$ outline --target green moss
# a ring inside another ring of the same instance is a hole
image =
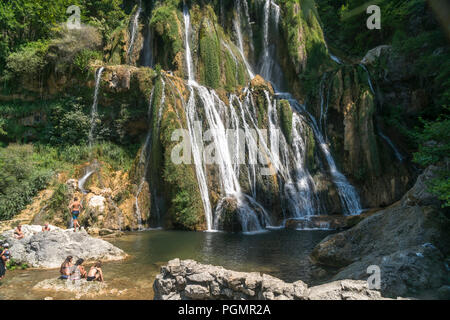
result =
[[[292,122],[293,112],[291,107],[288,101],[286,100],[281,100],[278,108],[279,116],[281,124],[281,129],[288,143],[291,144],[292,142]]]
[[[217,36],[213,31],[209,21],[207,19],[202,25],[202,31],[200,34],[200,57],[202,61],[204,67],[201,76],[205,85],[215,89],[220,86],[220,57],[221,53],[219,40]]]
[[[175,60],[176,55],[183,49],[183,39],[180,33],[181,29],[180,22],[178,16],[177,6],[179,1],[165,1],[152,11],[152,15],[150,19],[150,25],[155,31],[159,41],[158,42],[161,46],[160,50],[157,51],[161,59],[159,60],[165,62],[165,67],[169,69],[173,69],[178,66]]]

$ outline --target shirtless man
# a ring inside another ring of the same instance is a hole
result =
[[[73,221],[74,231],[75,232],[76,232],[77,225],[79,229],[80,227],[80,226],[78,222],[78,217],[82,208],[82,204],[79,201],[77,197],[75,197],[71,204],[70,203],[69,208],[71,212]]]
[[[14,236],[18,239],[20,239],[24,238],[24,234],[21,228],[23,227],[19,224],[16,228],[14,232]]]

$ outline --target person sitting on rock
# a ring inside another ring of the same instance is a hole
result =
[[[60,268],[61,279],[67,280],[71,274],[71,269],[73,265],[72,262],[73,258],[72,256],[68,256],[62,264]]]
[[[51,230],[49,226],[49,224],[47,221],[42,228],[42,232],[50,231]]]
[[[82,208],[82,204],[81,203],[78,199],[79,198],[75,197],[72,202],[69,206],[70,212],[71,210],[73,224],[74,228],[74,232],[76,232],[77,225],[79,229],[80,227],[80,226],[78,222],[78,217]]]
[[[103,282],[104,280],[102,270],[101,268],[102,264],[100,261],[97,261],[90,269],[87,275],[87,281],[98,281]]]
[[[6,273],[6,264],[10,259],[9,245],[8,243],[4,243],[3,245],[3,249],[0,253],[0,279],[1,281],[4,277]]]
[[[22,226],[19,224],[16,228],[14,232],[14,236],[18,239],[22,239],[24,238],[24,234],[22,230]]]
[[[77,260],[74,266],[72,266],[71,271],[71,276],[70,274],[69,280],[81,280],[81,278],[85,278],[87,274],[87,273],[82,265],[84,261],[84,259],[81,259],[81,258]]]

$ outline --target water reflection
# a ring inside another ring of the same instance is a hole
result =
[[[105,278],[108,284],[108,292],[95,298],[100,299],[153,299],[152,285],[155,277],[159,272],[161,265],[174,258],[187,259],[193,259],[205,264],[221,265],[226,268],[238,271],[254,271],[267,273],[289,282],[301,280],[309,283],[311,267],[308,257],[310,252],[318,242],[331,233],[330,231],[309,231],[277,230],[253,235],[222,233],[224,232],[187,232],[154,230],[142,232],[129,233],[122,237],[111,241],[115,245],[121,248],[131,256],[124,261],[105,263],[104,269]],[[42,299],[48,296],[58,299],[73,299],[75,295],[30,290],[36,283],[42,280],[57,277],[59,270],[28,270],[8,272],[7,276],[0,286],[0,299]],[[123,292],[119,296],[116,292]]]

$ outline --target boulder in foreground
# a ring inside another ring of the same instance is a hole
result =
[[[72,255],[74,259],[81,258],[87,261],[101,260],[104,261],[119,260],[123,259],[127,256],[125,252],[106,241],[89,236],[84,230],[73,232],[73,229],[65,230],[52,226],[50,232],[41,232],[42,226],[31,226],[25,225],[21,227],[25,237],[19,240],[14,237],[14,230],[5,231],[1,236],[10,246],[11,257],[16,262],[21,264],[24,263],[31,267],[38,268],[58,268],[68,255]]]
[[[367,281],[344,280],[310,288],[302,281],[287,283],[277,278],[256,272],[250,273],[231,271],[218,266],[204,265],[192,260],[184,260],[174,259],[161,268],[161,273],[157,276],[153,286],[156,300],[379,300],[383,299],[379,291],[367,289]]]

